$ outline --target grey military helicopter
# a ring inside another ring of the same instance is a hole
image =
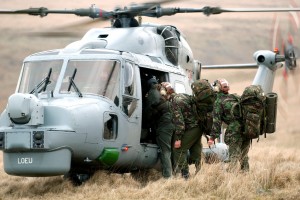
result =
[[[159,148],[145,127],[142,120],[144,96],[147,92],[147,80],[154,76],[161,82],[166,81],[171,83],[177,93],[184,93],[191,94],[190,84],[201,77],[201,69],[232,68],[259,68],[252,84],[260,84],[266,93],[272,92],[275,73],[285,59],[291,59],[272,51],[266,50],[261,50],[254,53],[255,63],[236,65],[202,66],[198,60],[194,59],[192,51],[184,36],[175,26],[146,23],[141,23],[141,17],[160,17],[173,15],[179,13],[191,13],[196,12],[203,13],[207,16],[227,12],[277,12],[300,11],[300,8],[286,9],[223,9],[219,7],[187,8],[164,8],[160,6],[171,1],[163,1],[140,4],[133,4],[129,6],[109,11],[99,9],[94,5],[87,9],[65,10],[53,10],[42,7],[19,10],[0,10],[0,14],[26,14],[44,17],[50,14],[73,14],[103,20],[111,20],[112,26],[108,28],[94,28],[90,30],[79,40],[72,43],[61,49],[44,51],[33,54],[24,59],[15,94],[10,95],[6,108],[0,116],[0,148],[3,152],[4,171],[10,175],[34,177],[66,175],[75,182],[80,183],[88,179],[96,170],[104,169],[116,172],[134,172],[140,170],[154,168],[160,169]],[[225,143],[218,143],[212,148],[204,148],[203,153],[208,156],[215,153],[219,159],[223,161],[229,156]],[[275,129],[276,117],[272,128]],[[188,78],[191,73],[193,78]]]

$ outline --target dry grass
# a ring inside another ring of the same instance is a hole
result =
[[[160,178],[160,173],[154,170],[150,172],[147,182],[135,179],[129,174],[110,174],[104,171],[100,171],[84,184],[78,187],[73,186],[72,184],[61,177],[34,178],[22,177],[17,177],[6,175],[1,169],[0,178],[0,198],[5,199],[78,199],[84,198],[87,199],[186,199],[289,199],[298,199],[300,194],[300,150],[297,146],[287,149],[277,146],[276,139],[272,142],[262,140],[258,143],[254,143],[250,152],[250,161],[251,169],[249,173],[244,173],[236,172],[230,173],[226,172],[224,163],[204,164],[201,172],[196,175],[193,174],[194,168],[192,165],[191,170],[192,176],[190,180],[186,181],[179,177],[168,180]],[[294,139],[300,139],[299,136]]]
[[[298,89],[299,83],[290,78],[288,84],[284,84],[279,70],[273,90],[279,93],[277,124],[277,132],[266,139],[262,138],[257,144],[254,140],[250,153],[250,163],[251,171],[247,173],[226,173],[224,164],[219,163],[210,165],[204,164],[201,172],[187,181],[177,178],[170,180],[160,179],[160,173],[152,170],[147,180],[135,179],[128,174],[108,174],[102,170],[82,186],[76,187],[61,177],[33,178],[9,176],[3,171],[2,156],[0,156],[0,199],[42,199],[46,200],[55,199],[183,199],[270,199],[280,200],[285,199],[300,199],[300,150],[299,146],[300,136],[299,120],[300,116],[300,93]],[[211,17],[207,17],[200,14],[189,14],[188,16],[180,14],[173,17],[168,17],[160,19],[149,19],[152,23],[173,24],[177,26],[184,32],[194,51],[194,56],[205,64],[236,63],[253,62],[252,55],[257,49],[272,49],[270,36],[273,14],[225,14]],[[50,16],[42,19],[38,17],[13,15],[15,16],[1,16],[0,29],[0,81],[1,85],[0,96],[0,108],[4,108],[10,94],[14,92],[23,58],[30,54],[39,51],[63,47],[72,41],[79,39],[79,37],[67,38],[51,38],[33,37],[26,34],[32,31],[44,31],[85,20],[75,17]],[[95,2],[90,0],[75,0],[69,1],[61,0],[51,1],[29,0],[10,0],[1,2],[1,8],[5,9],[14,8],[18,9],[43,6],[54,9],[63,8],[75,8],[86,7]],[[246,85],[250,85],[256,70],[216,70],[216,71],[202,71],[203,77],[212,81],[222,76],[231,82],[231,91],[240,93]],[[200,8],[206,5],[220,5],[226,8],[236,7],[281,6],[288,6],[287,1],[277,0],[263,2],[255,0],[236,3],[231,0],[201,0],[203,1],[193,0],[173,3],[177,6],[189,7],[191,6]],[[115,5],[127,3],[117,0],[97,2],[101,8],[109,10]],[[72,30],[82,34],[92,27],[83,27]],[[95,26],[108,26],[108,24]],[[295,1],[300,5],[300,0]]]

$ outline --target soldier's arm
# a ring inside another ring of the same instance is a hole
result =
[[[214,105],[213,114],[212,112],[213,122],[211,136],[213,139],[218,138],[221,132],[222,120],[222,110],[221,99],[218,98],[215,102]]]
[[[173,110],[173,122],[175,129],[175,139],[180,141],[183,134],[185,129],[185,125],[184,118],[182,112],[182,106],[184,106],[182,101],[179,99],[175,99],[177,100],[173,100],[171,105]]]

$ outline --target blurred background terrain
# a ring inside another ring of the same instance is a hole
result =
[[[221,164],[211,165],[204,165],[202,172],[188,182],[176,179],[171,181],[157,180],[157,173],[142,183],[133,179],[126,175],[109,175],[101,172],[86,184],[77,188],[63,181],[61,177],[43,178],[29,178],[8,176],[3,170],[1,154],[0,161],[0,199],[72,199],[76,198],[99,199],[206,199],[294,199],[300,198],[300,149],[299,145],[300,135],[299,119],[300,115],[299,69],[294,72],[288,74],[288,79],[283,78],[283,68],[278,70],[273,90],[279,94],[277,118],[277,133],[261,139],[258,143],[253,142],[250,154],[250,162],[252,171],[247,175],[223,173]],[[239,63],[253,63],[253,53],[258,50],[272,50],[275,46],[280,48],[287,38],[289,33],[293,33],[295,46],[300,47],[299,22],[290,20],[292,13],[225,13],[208,17],[200,13],[192,14],[179,14],[156,19],[143,17],[143,22],[148,22],[173,25],[183,32],[193,50],[194,58],[201,61],[202,65],[209,65]],[[46,50],[63,48],[68,44],[81,38],[90,28],[99,27],[110,27],[110,21],[97,23],[90,19],[69,15],[49,15],[43,18],[35,16],[23,15],[0,15],[0,107],[2,111],[5,107],[9,96],[14,93],[23,59],[33,53]],[[46,7],[50,9],[69,9],[86,8],[93,4],[104,10],[111,10],[118,6],[129,5],[131,1],[112,0],[108,1],[76,0],[58,0],[54,1],[38,0],[1,0],[0,9],[26,9],[30,7]],[[163,6],[168,7],[201,8],[205,6],[219,6],[223,8],[260,8],[300,6],[300,0],[245,1],[219,0],[181,0]],[[231,83],[231,92],[241,93],[246,86],[251,84],[257,70],[202,70],[202,78],[207,78],[211,82],[218,78],[225,78]],[[135,4],[147,1],[141,0],[134,0]]]

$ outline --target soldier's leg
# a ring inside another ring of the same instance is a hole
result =
[[[249,171],[249,160],[248,153],[250,148],[251,140],[249,139],[243,139],[242,145],[241,148],[241,155],[240,160],[241,170],[245,171]]]
[[[179,173],[183,171],[188,171],[187,156],[187,149],[180,147],[182,148],[173,148],[173,158],[174,164],[173,169],[174,167],[174,172],[175,174]]]
[[[186,131],[186,138],[185,136],[182,142],[182,146],[183,146],[189,150],[190,154],[189,159],[195,164],[199,171],[200,169],[200,162],[202,147],[201,142],[201,138],[202,134],[201,133],[201,129],[198,127]],[[182,175],[186,178],[190,177],[189,176],[189,170],[185,171],[182,171]]]
[[[191,164],[195,164],[196,169],[196,173],[200,171],[201,167],[201,163],[202,145],[201,139],[202,135],[202,132],[200,128],[196,128],[191,131],[194,131],[190,133],[191,141],[193,143],[189,150],[190,152],[189,163]]]
[[[188,178],[189,176],[189,168],[187,158],[187,153],[190,148],[194,145],[195,141],[197,141],[197,134],[199,134],[199,129],[198,127],[186,131],[183,135],[181,139],[181,147],[177,149],[173,148],[174,157],[175,165],[175,173],[179,171],[180,170],[184,178]]]
[[[229,124],[226,130],[225,137],[225,143],[228,145],[229,149],[229,162],[228,171],[233,171],[237,169],[237,164],[240,158],[242,151],[241,153],[241,148],[243,140],[241,135],[240,132],[240,124],[237,122],[233,122]]]
[[[171,127],[167,125],[166,126],[158,128],[157,131],[157,141],[158,145],[160,148],[161,149],[160,158],[162,166],[162,175],[166,178],[168,178],[172,176],[172,171],[171,152],[171,146],[173,130],[172,125]]]

